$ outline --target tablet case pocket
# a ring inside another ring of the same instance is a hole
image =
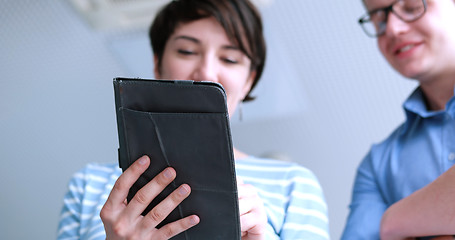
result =
[[[240,239],[239,219],[236,187],[235,170],[232,159],[225,159],[232,155],[226,147],[231,145],[230,139],[226,137],[231,134],[216,134],[229,129],[228,118],[225,113],[162,113],[139,111],[126,108],[120,108],[120,113],[123,117],[123,125],[127,158],[131,161],[147,154],[151,160],[150,166],[131,188],[127,200],[131,200],[135,193],[166,167],[171,166],[177,171],[177,177],[147,208],[144,213],[149,211],[181,184],[186,183],[190,185],[192,192],[158,227],[196,213],[202,219],[198,225],[178,235],[172,239]]]

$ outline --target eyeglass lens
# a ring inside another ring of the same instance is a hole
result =
[[[425,4],[425,0],[399,0],[390,5],[386,7],[374,10],[368,13],[365,17],[360,20],[362,26],[368,35],[373,36],[377,36],[382,35],[385,31],[388,17],[391,12],[396,16],[403,21],[407,22],[411,22],[416,20],[424,14],[426,5]]]

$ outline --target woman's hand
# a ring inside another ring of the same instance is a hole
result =
[[[265,239],[265,233],[267,221],[267,216],[265,210],[264,205],[258,194],[256,189],[252,185],[244,184],[242,180],[237,179],[238,186],[239,206],[240,212],[240,216],[241,232],[242,240],[260,240]]]
[[[155,197],[170,183],[175,179],[176,173],[174,169],[168,167],[164,170],[138,191],[128,204],[126,200],[130,188],[150,164],[150,160],[148,156],[143,156],[130,166],[117,180],[106,202],[101,210],[100,215],[103,222],[106,233],[106,239],[168,239],[182,232],[199,223],[199,219],[196,215],[192,215],[166,225],[157,230],[156,226],[189,195],[191,190],[188,185],[183,184],[150,211],[146,216],[142,216],[141,214]]]

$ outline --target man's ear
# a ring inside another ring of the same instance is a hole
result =
[[[159,63],[158,57],[155,53],[154,56],[154,74],[155,78],[160,78]]]
[[[251,71],[249,76],[242,90],[242,96],[243,96],[242,100],[245,99],[245,98],[249,92],[254,82],[257,72],[255,71]]]

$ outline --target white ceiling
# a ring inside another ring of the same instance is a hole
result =
[[[71,4],[81,16],[84,19],[95,29],[100,30],[125,29],[138,29],[145,28],[149,25],[157,11],[165,4],[171,0],[68,0]],[[252,0],[257,6],[262,7],[270,6],[274,0]]]

